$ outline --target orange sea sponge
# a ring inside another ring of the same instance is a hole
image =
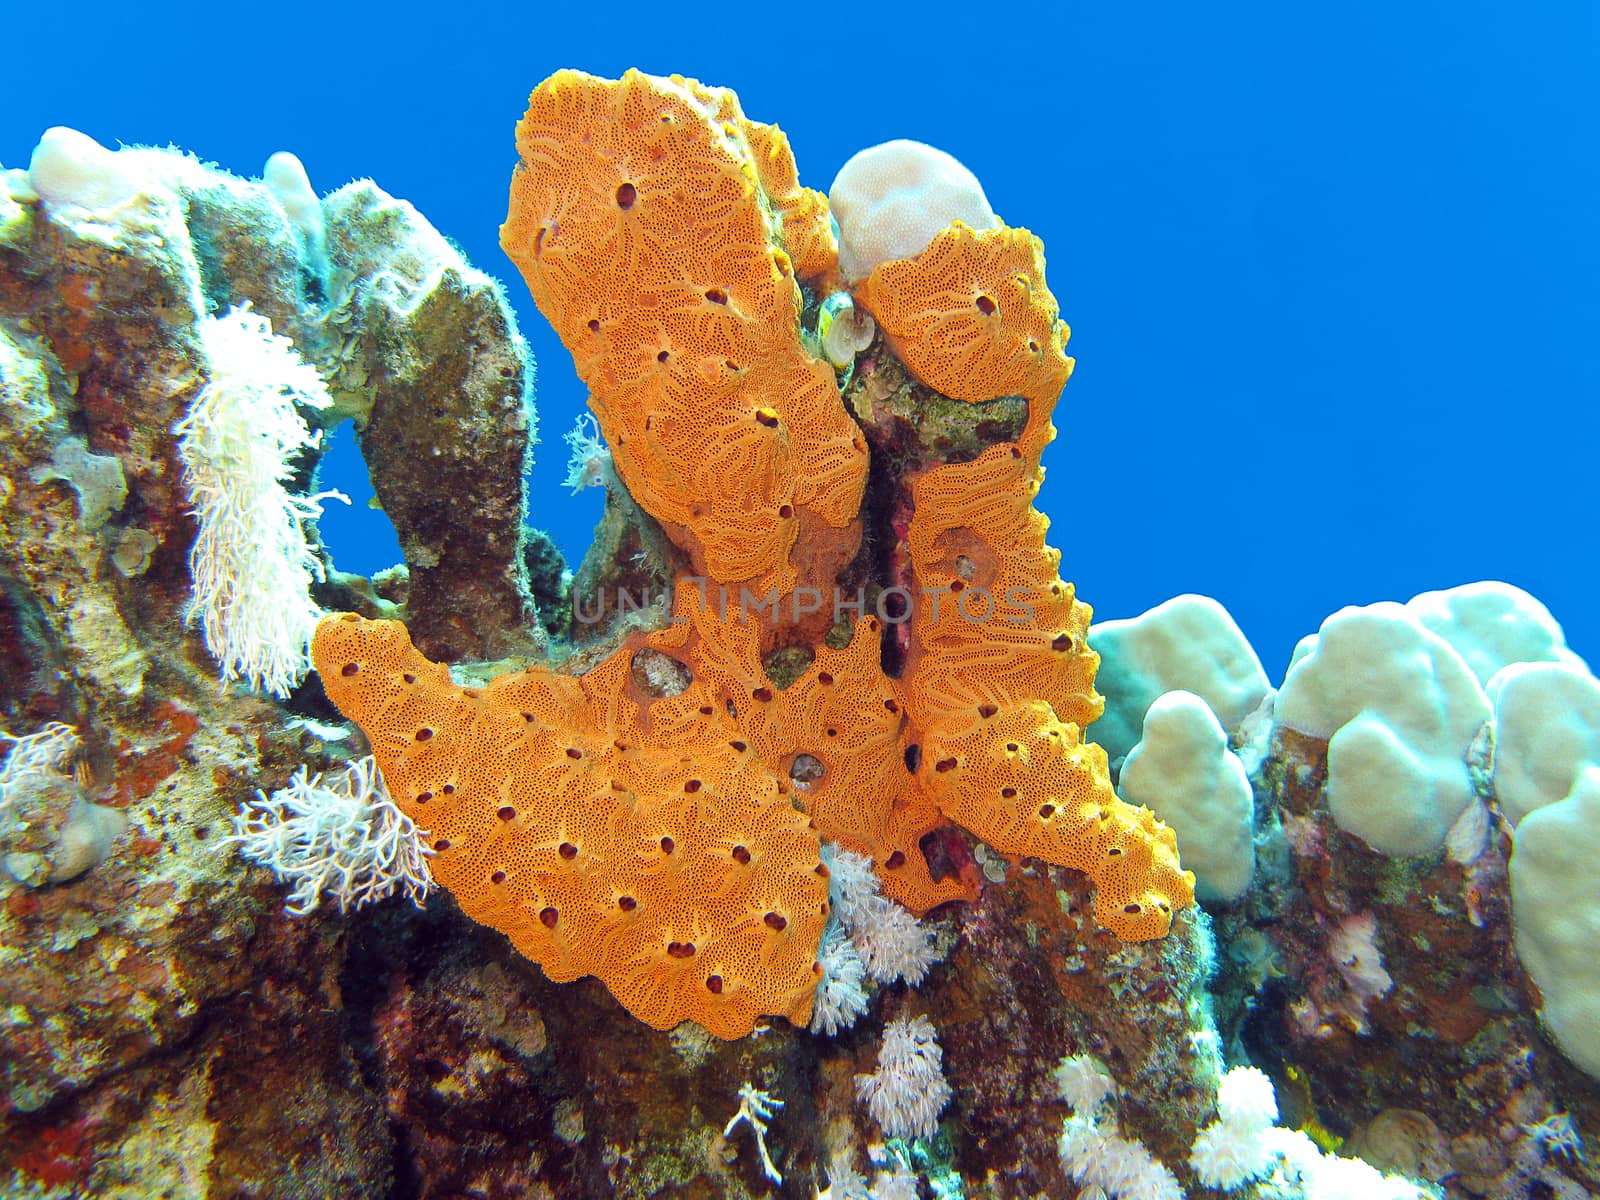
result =
[[[880,262],[856,288],[856,296],[876,320],[900,358],[920,382],[951,398],[977,403],[1015,394],[1029,401],[1029,420],[1018,444],[1034,466],[1054,432],[1049,416],[1074,366],[1065,349],[1071,331],[1058,317],[1057,303],[1045,285],[1042,243],[1026,230],[1002,226],[978,232],[957,221],[941,232],[916,258]]]
[[[808,814],[819,835],[874,860],[885,894],[918,914],[947,901],[976,898],[976,872],[934,878],[918,845],[924,835],[948,823],[936,805],[922,795],[907,764],[907,747],[916,743],[899,682],[885,675],[880,662],[881,622],[870,614],[859,621],[850,642],[842,648],[819,646],[809,667],[783,690],[774,687],[762,668],[758,653],[759,631],[754,624],[722,619],[716,606],[692,602],[697,593],[689,589],[690,603],[680,594],[677,613],[687,631],[678,652],[719,703],[734,712],[743,737],[778,777],[780,789]],[[666,633],[651,643],[666,648]]]
[[[905,685],[911,718],[923,730],[918,783],[942,812],[1000,851],[1036,857],[1082,870],[1096,882],[1096,919],[1126,941],[1165,935],[1175,911],[1193,901],[1193,875],[1179,867],[1174,834],[1147,810],[1127,805],[1113,794],[1104,751],[1082,741],[1082,728],[1101,714],[1104,702],[1092,685],[1099,658],[1087,646],[1090,607],[1076,600],[1072,586],[1058,578],[1059,553],[1044,543],[1049,521],[1032,507],[1040,475],[1017,445],[1002,443],[969,463],[940,465],[913,481],[915,508],[907,539],[919,603]]]
[[[1041,475],[1013,443],[992,446],[973,462],[940,465],[912,482],[916,510],[906,538],[919,604],[908,676],[919,697],[919,711],[931,719],[950,711],[970,711],[979,703],[1006,705],[1044,699],[1061,719],[1084,727],[1102,715],[1104,702],[1092,686],[1099,659],[1089,648],[1087,636],[1092,610],[1077,599],[1072,585],[1058,577],[1060,552],[1044,542],[1050,521],[1032,506]]]
[[[804,582],[829,584],[859,544],[858,511],[867,473],[867,444],[843,407],[831,367],[807,354],[800,337],[800,293],[795,277],[830,272],[837,255],[823,197],[798,185],[792,155],[779,129],[746,121],[732,92],[630,71],[618,82],[562,70],[536,88],[516,132],[519,155],[501,244],[520,268],[537,303],[575,359],[621,478],[635,498],[712,579],[789,590]],[[790,557],[802,535],[808,544],[800,559]]]
[[[841,402],[834,370],[804,349],[801,285],[821,293],[837,283],[837,254],[824,197],[801,186],[783,133],[745,119],[731,91],[631,72],[615,83],[564,70],[536,88],[516,134],[520,156],[501,240],[576,362],[626,488],[689,556],[700,580],[678,579],[672,625],[635,635],[581,678],[535,668],[465,688],[414,649],[402,625],[341,614],[319,624],[312,653],[330,700],[365,731],[395,802],[433,841],[432,873],[474,919],[502,931],[556,981],[596,975],[631,1012],[660,1029],[691,1018],[723,1038],[744,1035],[763,1014],[808,1020],[828,900],[823,838],[871,857],[886,894],[915,911],[976,895],[976,869],[933,835],[954,820],[999,850],[1076,867],[1095,879],[1099,921],[1126,940],[1160,936],[1193,894],[1170,829],[1113,795],[1104,754],[1082,735],[1102,709],[1086,635],[1091,612],[1061,578],[1046,519],[1033,508],[1054,402],[1071,369],[1038,241],[1023,230],[946,228],[917,259],[879,264],[857,291],[921,382],[961,401],[1024,396],[1030,415],[1020,439],[906,479],[911,513],[894,571],[908,567],[915,601],[896,678],[884,671],[884,619],[860,614],[844,646],[807,635],[828,622],[777,617],[808,586],[827,596],[859,545],[868,446]],[[801,642],[813,657],[784,688],[768,676],[763,655]],[[687,682],[677,691],[640,665],[674,659]],[[936,871],[923,847],[941,844]]]
[[[364,728],[395,804],[426,831],[436,852],[429,867],[472,918],[502,931],[557,982],[595,974],[633,1014],[660,1029],[691,1018],[721,1037],[741,1037],[763,1013],[807,1021],[817,972],[815,955],[827,909],[827,884],[817,834],[785,798],[761,758],[738,746],[739,732],[704,684],[669,698],[643,696],[632,682],[628,646],[581,680],[538,669],[501,676],[483,688],[462,688],[413,648],[402,625],[344,614],[320,622],[312,650],[330,699]]]

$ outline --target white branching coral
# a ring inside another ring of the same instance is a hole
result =
[[[725,1140],[741,1122],[749,1124],[754,1135],[763,1171],[772,1182],[782,1185],[783,1178],[770,1156],[766,1143],[768,1123],[785,1103],[745,1082],[739,1090],[740,1107],[723,1129],[722,1135]]]
[[[320,440],[296,411],[297,404],[321,410],[333,402],[317,370],[302,360],[288,339],[273,333],[267,319],[240,306],[219,317],[204,317],[200,324],[209,380],[185,418],[175,426],[187,495],[199,529],[189,559],[193,590],[185,619],[199,624],[225,684],[238,678],[252,688],[284,698],[309,669],[309,637],[321,611],[308,595],[311,583],[322,578],[322,564],[306,538],[305,525],[319,516],[324,499],[349,499],[336,491],[301,497],[287,490],[300,452],[318,447]]]
[[[887,1136],[894,1138],[929,1137],[936,1131],[938,1120],[953,1094],[942,1070],[942,1050],[936,1039],[934,1028],[926,1016],[902,1016],[887,1023],[875,1074],[855,1076],[856,1093]]]
[[[402,892],[420,908],[434,885],[425,859],[433,853],[422,831],[392,803],[374,759],[370,756],[353,762],[328,782],[321,773],[313,778],[302,765],[287,786],[268,796],[261,791],[234,816],[234,833],[225,841],[239,845],[242,857],[267,867],[293,887],[285,907],[292,916],[311,914],[325,895],[337,902],[341,912]]]

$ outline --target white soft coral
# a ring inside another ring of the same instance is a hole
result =
[[[1272,1083],[1264,1073],[1252,1067],[1235,1067],[1225,1075],[1218,1092],[1219,1119],[1198,1132],[1189,1161],[1201,1183],[1221,1191],[1233,1191],[1271,1175],[1281,1190],[1288,1187],[1309,1200],[1425,1200],[1431,1194],[1412,1181],[1383,1173],[1363,1161],[1324,1155],[1305,1133],[1276,1127],[1278,1111]]]
[[[302,917],[313,911],[325,894],[336,901],[341,911],[382,899],[399,890],[420,907],[434,884],[425,860],[432,852],[414,823],[394,806],[373,758],[366,757],[352,763],[330,781],[320,774],[313,778],[303,765],[286,786],[269,796],[260,792],[234,816],[234,833],[226,840],[239,846],[243,857],[267,867],[293,887],[285,910]]]
[[[939,955],[931,931],[912,914],[881,893],[879,881],[869,858],[825,841],[821,856],[830,873],[829,895],[830,910],[818,956],[823,972],[817,988],[811,1030],[830,1035],[852,1026],[869,1005],[868,979],[883,985],[903,980],[913,988],[922,982]]]
[[[185,618],[201,626],[208,650],[218,662],[223,683],[241,678],[248,686],[283,698],[309,669],[309,638],[321,611],[309,595],[310,584],[322,577],[322,564],[306,538],[305,525],[320,515],[322,500],[342,494],[295,495],[287,489],[299,451],[317,448],[320,440],[295,410],[296,403],[320,410],[333,402],[322,379],[285,338],[274,334],[267,319],[242,307],[200,322],[209,382],[175,430],[190,505],[199,529],[189,559],[193,590]]]
[[[876,1074],[855,1076],[856,1093],[889,1138],[932,1137],[937,1127],[939,1117],[953,1095],[942,1069],[942,1050],[937,1041],[934,1028],[926,1016],[901,1016],[886,1024]]]
[[[1089,1055],[1077,1055],[1063,1060],[1054,1074],[1061,1095],[1075,1110],[1065,1122],[1057,1150],[1063,1167],[1083,1189],[1082,1196],[1098,1195],[1109,1200],[1183,1200],[1183,1193],[1174,1175],[1139,1142],[1120,1137],[1115,1110],[1116,1085],[1103,1065]]]

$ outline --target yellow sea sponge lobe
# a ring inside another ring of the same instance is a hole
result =
[[[788,592],[802,582],[826,586],[860,543],[857,517],[868,468],[867,443],[842,406],[832,367],[808,353],[801,340],[799,279],[832,273],[837,255],[824,197],[798,184],[793,156],[780,130],[746,120],[733,93],[674,76],[668,80],[629,70],[619,82],[562,70],[535,88],[516,133],[519,156],[500,242],[524,275],[534,299],[574,357],[618,471],[629,492],[691,556],[701,575]]]
[[[1074,365],[1065,348],[1071,331],[1059,318],[1056,300],[1045,285],[1043,243],[1027,230],[1003,226],[977,231],[958,221],[945,228],[915,258],[880,262],[855,290],[856,297],[874,317],[902,361],[922,383],[947,396],[969,402],[983,402],[1006,396],[1021,396],[1029,402],[1029,418],[1019,444],[1033,467],[1054,433],[1049,418]]]
[[[721,1038],[743,1037],[763,1014],[807,1022],[819,969],[815,957],[827,911],[827,885],[817,833],[786,799],[760,758],[734,747],[739,734],[702,684],[668,698],[641,697],[627,679],[636,645],[626,646],[581,680],[538,668],[501,676],[482,688],[461,687],[413,647],[402,624],[339,613],[323,619],[314,636],[313,655],[330,700],[365,731],[395,804],[429,834],[432,873],[473,919],[501,931],[556,982],[594,975],[636,1016],[658,1029],[692,1018]]]

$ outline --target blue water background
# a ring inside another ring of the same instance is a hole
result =
[[[1600,8],[1588,3],[1225,4],[1066,4],[1059,12],[980,4],[958,18],[881,5],[230,5],[35,4],[11,6],[0,28],[6,84],[0,115],[0,164],[21,166],[45,126],[70,124],[106,143],[173,143],[249,176],[276,149],[298,153],[320,192],[365,175],[413,203],[482,267],[504,278],[539,363],[540,445],[531,514],[576,562],[601,508],[598,491],[568,498],[561,436],[584,406],[585,390],[496,243],[514,153],[511,132],[531,86],[562,65],[613,76],[631,65],[736,88],[749,115],[786,129],[806,183],[823,189],[853,150],[893,137],[920,138],[953,152],[978,174],[1000,215],[1041,235],[1079,366],[1055,418],[1061,432],[1040,499],[1069,577],[1101,617],[1128,616],[1184,590],[1216,595],[1234,613],[1277,680],[1294,642],[1335,609],[1486,577],[1506,578],[1544,599],[1581,653],[1600,659],[1600,526],[1594,472],[1600,429]],[[362,506],[326,517],[323,530],[343,568],[373,571],[397,557],[385,519]],[[346,444],[328,482],[360,491],[365,477]]]

